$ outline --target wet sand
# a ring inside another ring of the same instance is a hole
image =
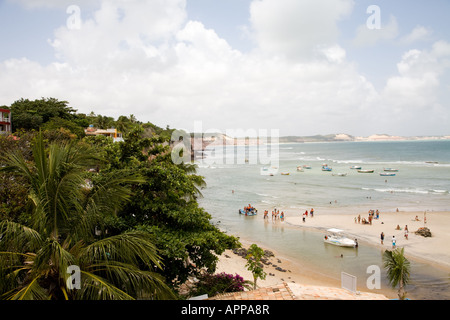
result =
[[[447,229],[450,224],[450,212],[439,212],[427,211],[426,213],[413,211],[407,212],[380,212],[378,219],[373,219],[371,224],[361,224],[362,217],[368,220],[368,213],[355,210],[350,213],[336,211],[323,213],[315,212],[314,217],[308,216],[303,223],[302,214],[285,211],[285,221],[276,221],[275,223],[294,228],[307,228],[324,234],[328,228],[338,228],[344,230],[349,237],[358,239],[358,242],[386,249],[392,249],[392,236],[395,236],[397,247],[404,247],[406,256],[450,270],[450,251],[447,246],[450,236]],[[273,252],[274,256],[268,259],[270,263],[263,266],[267,275],[265,280],[258,279],[258,287],[272,286],[283,282],[326,287],[341,287],[340,281],[312,268],[307,262],[294,261],[282,256],[275,249],[262,247]],[[228,250],[220,258],[216,273],[224,272],[243,276],[247,280],[252,280],[252,273],[245,268],[246,260],[242,257]],[[413,232],[424,226],[430,229],[432,236],[426,238]],[[389,298],[396,298],[396,290],[385,289],[375,291]],[[249,247],[252,242],[247,239],[240,239],[244,247]],[[383,244],[381,244],[380,235],[382,231],[385,235]],[[408,240],[404,237],[406,225],[408,229]],[[360,215],[361,219],[359,223],[355,219]],[[398,225],[402,230],[396,230]],[[423,221],[426,216],[426,223]]]

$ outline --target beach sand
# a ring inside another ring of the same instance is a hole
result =
[[[447,246],[450,240],[450,234],[447,229],[450,224],[450,212],[440,212],[426,211],[426,224],[424,224],[424,212],[380,212],[380,218],[372,220],[372,225],[364,225],[360,223],[355,223],[355,218],[359,215],[354,213],[330,212],[323,214],[316,212],[313,218],[309,217],[303,222],[300,214],[289,214],[289,210],[286,210],[286,218],[283,224],[297,228],[309,228],[325,234],[326,229],[331,228],[343,229],[349,237],[356,238],[360,244],[371,245],[386,249],[392,249],[391,239],[394,235],[397,240],[397,247],[405,247],[405,253],[408,257],[450,270],[450,251]],[[340,281],[311,269],[309,265],[303,265],[301,261],[292,261],[282,256],[274,249],[262,247],[273,252],[275,256],[268,259],[272,264],[264,266],[264,270],[267,274],[266,279],[257,281],[258,287],[267,287],[283,283],[293,283],[307,285],[339,288],[341,285]],[[247,280],[252,280],[252,273],[245,268],[246,260],[242,257],[228,250],[220,257],[217,267],[216,273],[224,272],[232,274],[239,274]],[[425,238],[414,233],[418,228],[425,226],[431,230],[432,237]],[[388,289],[376,292],[383,294],[389,298],[396,298],[396,292]],[[249,240],[241,239],[241,243],[246,248],[250,246]],[[404,229],[407,224],[409,230],[408,241],[404,236]],[[384,244],[381,244],[380,235],[382,231],[385,235]],[[360,212],[361,218],[368,218],[368,213]],[[397,225],[401,226],[401,230],[396,230]],[[277,266],[285,271],[276,270]],[[420,221],[414,221],[417,215]]]
[[[450,233],[448,232],[450,224],[450,212],[441,212],[427,211],[425,215],[424,212],[403,212],[380,212],[379,219],[373,219],[371,224],[355,223],[355,218],[359,215],[354,213],[350,214],[341,213],[337,214],[333,214],[329,213],[325,214],[315,213],[313,218],[309,217],[303,223],[301,215],[286,217],[286,223],[294,226],[298,226],[320,230],[324,231],[329,228],[336,228],[344,230],[349,237],[358,239],[358,242],[364,242],[385,249],[392,249],[392,237],[395,236],[397,247],[403,247],[405,251],[406,256],[446,268],[450,268],[450,252],[448,245],[450,242]],[[424,237],[415,233],[420,227],[426,227],[430,229],[433,237]],[[360,212],[361,218],[368,220],[368,212]],[[406,225],[408,228],[408,240],[404,237]],[[382,246],[380,236],[383,231],[384,235],[384,243]],[[398,225],[402,230],[395,230]],[[424,223],[424,215],[426,218],[426,223]],[[417,216],[419,221],[414,220]]]
[[[271,248],[261,247],[264,249],[270,251],[275,255],[267,260],[271,263],[268,265],[264,265],[264,270],[267,274],[265,280],[258,279],[256,284],[260,287],[265,287],[275,285],[283,282],[290,283],[299,283],[307,285],[340,286],[340,282],[330,277],[323,275],[310,272],[306,269],[298,262],[294,262],[280,255]],[[218,263],[216,273],[225,272],[231,274],[238,274],[246,280],[253,281],[252,273],[245,267],[247,260],[230,250],[226,250],[224,254],[221,255]],[[239,239],[245,248],[249,247],[251,243]]]
[[[340,281],[318,272],[302,265],[300,261],[292,261],[285,257],[281,256],[275,251],[266,248],[262,248],[271,252],[275,255],[267,260],[271,263],[263,267],[267,277],[263,280],[257,279],[257,288],[266,288],[278,286],[285,283],[299,300],[327,300],[331,299],[346,300],[366,300],[364,299],[373,300],[394,299],[398,297],[395,292],[391,290],[377,290],[373,291],[367,290],[356,295],[342,289]],[[246,259],[230,250],[226,250],[219,258],[216,273],[224,272],[230,274],[238,274],[246,280],[253,281],[252,273],[246,269]],[[251,245],[241,239],[244,248],[248,248]]]

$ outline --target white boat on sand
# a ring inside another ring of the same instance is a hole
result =
[[[332,176],[347,176],[347,173],[338,173],[336,174],[332,174]]]
[[[342,235],[343,230],[334,228],[332,228],[327,230],[327,234],[324,237],[324,242],[338,246],[345,247],[355,247],[357,246],[357,242]]]

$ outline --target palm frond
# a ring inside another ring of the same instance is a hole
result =
[[[93,273],[82,271],[81,272],[82,281],[80,290],[75,290],[74,295],[75,299],[84,300],[134,300],[134,298],[122,290],[111,284],[105,279]]]
[[[410,275],[410,263],[404,255],[404,248],[400,248],[392,251],[386,250],[383,255],[384,267],[387,271],[387,276],[390,284],[393,287],[406,285],[409,281]]]
[[[104,261],[109,260],[114,261],[118,261],[134,265],[142,263],[153,269],[162,267],[161,258],[158,256],[156,247],[152,241],[151,235],[145,232],[136,231],[129,232],[106,238],[95,242],[83,249],[80,255],[80,262],[84,265],[94,264],[100,261]]]
[[[129,264],[115,261],[104,261],[106,262],[90,265],[89,267],[90,273],[101,274],[105,274],[106,278],[112,283],[121,288],[126,292],[134,296],[142,298],[149,297],[166,299],[175,298],[169,287],[166,285],[162,276],[154,272],[141,270],[137,267]]]
[[[67,268],[72,265],[76,264],[77,262],[74,256],[64,249],[58,241],[52,239],[48,239],[41,249],[37,252],[36,257],[34,261],[33,273],[40,274],[48,274],[53,273],[59,275],[60,279],[65,281],[67,277]]]
[[[124,172],[118,172],[106,174],[103,174],[101,180],[95,181],[94,185],[90,193],[88,194],[86,202],[86,211],[89,211],[93,213],[110,214],[120,207],[125,201],[129,200],[132,193],[130,186],[132,184],[136,184],[146,182],[143,178],[133,173],[122,171]]]
[[[40,277],[36,277],[26,285],[10,292],[4,295],[4,298],[8,300],[50,300],[46,290],[40,286],[38,281]]]
[[[0,245],[0,250],[6,250],[18,252],[32,252],[36,250],[42,246],[43,240],[41,236],[37,231],[33,229],[15,222],[4,220],[0,222],[0,234],[1,238]]]

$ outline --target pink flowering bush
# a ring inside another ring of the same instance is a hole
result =
[[[205,273],[201,275],[194,291],[193,295],[199,295],[208,294],[209,297],[224,293],[237,292],[244,291],[244,289],[249,287],[250,283],[249,281],[245,281],[242,277],[237,274],[234,275],[223,272],[218,274],[211,274]]]

